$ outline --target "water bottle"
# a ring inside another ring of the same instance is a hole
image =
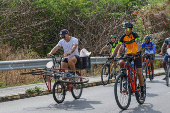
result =
[[[134,61],[132,61],[131,64],[132,68],[134,65]]]

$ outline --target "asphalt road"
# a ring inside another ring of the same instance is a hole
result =
[[[70,92],[67,92],[66,97],[63,103],[59,104],[56,103],[53,98],[51,94],[47,95],[28,98],[11,101],[4,102],[0,103],[0,113],[147,113],[169,113],[170,111],[170,87],[167,87],[164,80],[161,79],[165,76],[157,76],[153,81],[149,81],[149,79],[147,79],[147,95],[145,103],[143,105],[139,105],[136,100],[134,95],[132,98],[131,103],[128,109],[123,111],[117,105],[115,101],[114,94],[114,82],[113,84],[109,84],[106,86],[101,85],[99,86],[84,88],[83,91],[81,98],[75,101]]]

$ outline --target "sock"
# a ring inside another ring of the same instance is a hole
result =
[[[141,87],[141,92],[143,92],[143,86],[139,86]]]

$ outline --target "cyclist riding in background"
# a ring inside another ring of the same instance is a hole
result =
[[[104,50],[108,47],[111,47],[111,54],[113,52],[118,43],[117,39],[116,41],[116,36],[115,35],[111,35],[110,37],[111,41],[106,44],[101,50],[99,54],[101,55]],[[114,74],[116,74],[116,62],[114,60],[113,65],[114,69],[112,70],[114,70]]]
[[[155,58],[155,43],[150,41],[150,37],[151,39],[150,35],[147,35],[144,37],[145,41],[141,46],[143,47],[141,48],[145,48],[145,53],[148,54],[149,54],[149,60],[151,65],[152,75],[152,80],[154,77],[154,67],[153,63]],[[142,61],[144,61],[144,56],[142,56]]]
[[[141,52],[142,48],[141,50],[140,38],[139,38],[138,34],[132,31],[133,25],[131,22],[127,22],[125,23],[124,23],[123,27],[125,30],[125,34],[123,35],[122,36],[120,39],[118,44],[114,50],[111,56],[111,57],[115,56],[121,45],[124,43],[127,49],[126,51],[126,55],[130,56],[133,55],[139,54],[139,57],[135,58],[135,66],[137,70],[137,74],[139,79],[140,89],[141,87],[141,98],[139,99],[144,100],[144,93],[143,88],[144,86],[144,82],[142,74],[142,61]],[[120,67],[122,68],[124,67],[121,67],[121,64]]]
[[[161,48],[161,53],[160,51],[159,55],[162,55],[165,47],[167,47],[167,49],[170,48],[170,37],[168,38],[166,38]],[[163,67],[166,74],[166,63],[168,60],[168,53],[166,51],[163,61]],[[166,80],[166,76],[162,79],[165,80]]]
[[[58,43],[51,51],[51,52],[47,54],[47,58],[48,57],[51,55],[52,55],[62,47],[63,47],[64,51],[64,58],[61,63],[61,68],[68,68],[69,65],[71,69],[74,76],[76,74],[76,70],[75,72],[76,68],[75,66],[78,62],[79,64],[80,57],[79,59],[78,44],[78,39],[74,37],[70,36],[69,35],[69,31],[66,29],[64,29],[60,31],[60,37],[62,38]]]

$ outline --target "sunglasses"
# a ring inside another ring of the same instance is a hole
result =
[[[125,31],[130,31],[130,28],[125,28]]]

